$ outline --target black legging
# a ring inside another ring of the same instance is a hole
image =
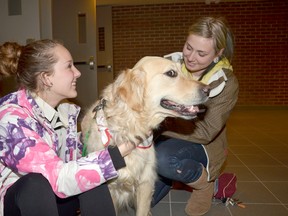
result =
[[[82,194],[63,199],[58,198],[54,193],[48,181],[41,174],[31,173],[22,177],[18,180],[8,189],[4,198],[4,216],[76,216],[79,209],[81,210],[81,216],[95,216],[99,215],[104,216],[116,216],[115,210],[113,204],[110,193],[108,189],[107,184],[103,184]]]

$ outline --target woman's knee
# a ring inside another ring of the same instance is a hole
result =
[[[107,183],[105,183],[97,187],[79,195],[79,199],[81,212],[81,215],[98,215],[100,211],[100,213],[104,216],[116,216],[116,214],[114,206],[110,192]]]
[[[157,170],[158,174],[164,177],[168,178],[172,178],[175,174],[177,165],[179,162],[179,160],[175,152],[171,147],[170,142],[167,140],[156,145],[157,164]]]
[[[50,190],[51,186],[48,181],[42,174],[38,173],[30,173],[25,176],[21,177],[26,180],[25,181],[26,187],[37,188],[41,189],[42,188],[44,189],[49,188]]]
[[[185,144],[187,143],[183,144],[183,140],[175,139],[176,138],[171,138],[160,142],[155,145],[155,147],[157,158],[157,162],[161,167],[161,165],[166,166],[170,164],[177,163],[177,161],[182,159],[183,158],[187,158],[187,156],[183,156],[184,153],[182,152],[186,152],[187,154],[187,148],[191,145]]]
[[[37,173],[30,173],[20,178],[18,181],[20,181],[19,184],[19,194],[21,191],[22,196],[26,194],[26,195],[30,196],[34,194],[34,195],[45,194],[45,196],[49,196],[48,195],[54,196],[54,193],[50,184],[46,178],[41,174]]]
[[[166,144],[165,142],[159,142],[161,143],[157,143],[155,146],[157,161],[157,165],[159,170],[164,170],[167,165],[169,160],[170,154],[170,149]]]
[[[202,170],[202,164],[205,166],[207,162],[206,156],[203,148],[201,145],[192,143],[187,141],[175,139],[170,139],[159,143],[156,145],[157,163],[157,172],[162,176],[175,180],[183,182],[190,182],[197,178],[199,174],[199,169]]]
[[[15,209],[20,209],[18,210],[22,212],[26,213],[22,215],[31,215],[29,216],[38,215],[50,215],[48,216],[58,215],[58,212],[56,202],[56,197],[47,179],[41,174],[32,173],[26,175],[22,177],[13,184],[7,191],[5,196],[4,205],[5,215],[14,215]]]

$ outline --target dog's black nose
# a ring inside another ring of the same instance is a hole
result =
[[[206,86],[202,88],[202,92],[206,95],[208,96],[210,92],[211,88],[210,86]]]

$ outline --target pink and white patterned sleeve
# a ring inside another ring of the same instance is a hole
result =
[[[62,198],[78,194],[98,186],[110,179],[117,177],[118,173],[115,168],[109,153],[107,149],[89,154],[76,160],[65,163],[58,156],[56,152],[36,131],[26,122],[32,122],[26,118],[28,117],[18,113],[16,116],[9,115],[9,120],[5,118],[5,114],[0,112],[1,121],[0,128],[0,137],[4,138],[1,139],[0,160],[14,172],[24,175],[30,173],[40,173],[48,179],[56,195]]]
[[[118,173],[114,167],[108,151],[107,149],[97,152],[92,153],[75,161],[71,161],[67,163],[64,163],[47,144],[39,139],[35,139],[36,145],[26,148],[25,156],[19,160],[17,167],[18,172],[24,174],[33,172],[40,173],[48,179],[56,195],[63,198],[81,193],[98,186],[110,179],[117,177]]]

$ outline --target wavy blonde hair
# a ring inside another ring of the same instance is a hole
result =
[[[223,17],[216,18],[212,17],[201,17],[193,24],[188,28],[188,35],[194,34],[208,39],[212,38],[214,42],[214,45],[215,53],[219,53],[220,49],[224,49],[224,50],[221,56],[226,57],[231,63],[234,52],[234,37],[226,21]]]

